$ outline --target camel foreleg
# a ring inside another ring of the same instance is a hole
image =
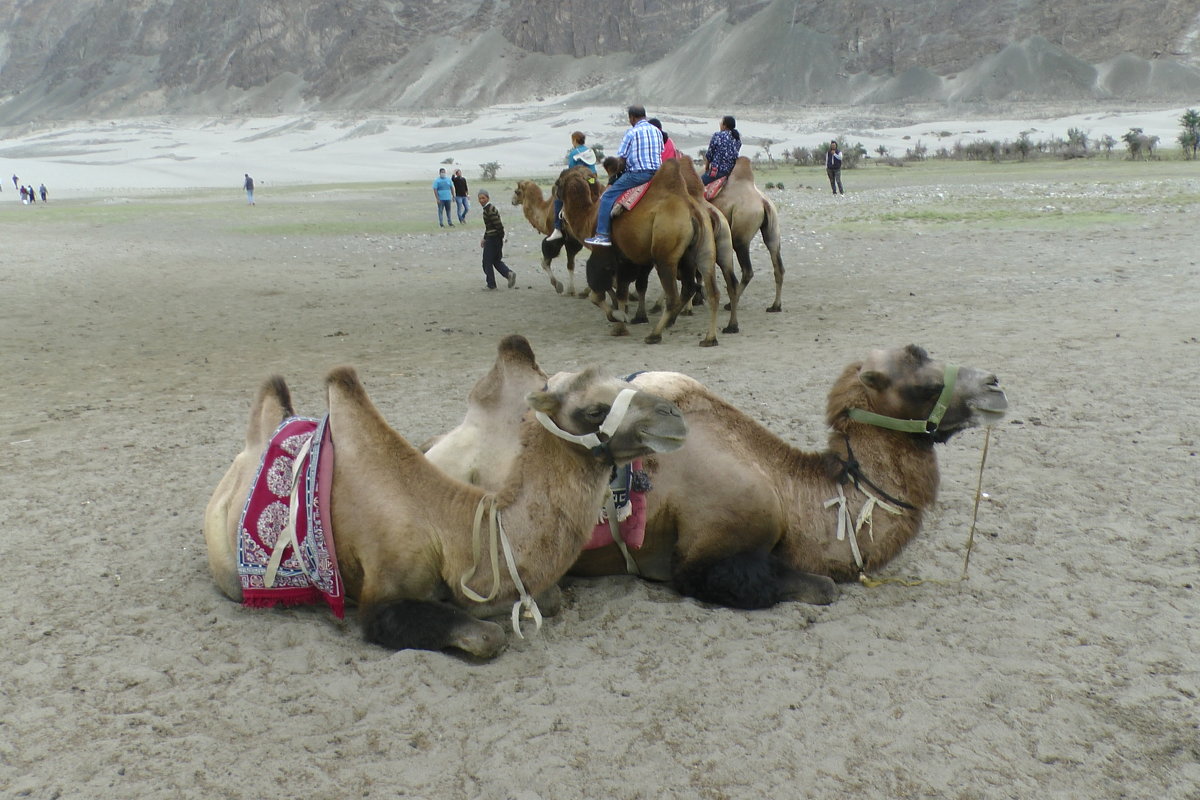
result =
[[[604,313],[607,320],[614,323],[609,335],[616,336],[625,336],[629,334],[624,312],[619,307],[615,308],[610,306],[607,300],[607,294],[594,291],[590,293],[590,300]]]
[[[677,564],[673,570],[672,583],[679,592],[703,601],[734,608],[747,609],[768,608],[785,601],[796,601],[822,605],[831,603],[837,596],[837,586],[830,578],[796,571],[776,556],[762,551],[746,551],[711,561]]]
[[[550,242],[545,239],[541,241],[542,261],[541,266],[548,276],[552,285],[558,294],[562,294],[564,290],[562,282],[554,276],[552,265],[552,260],[558,255],[562,248],[562,241]],[[572,268],[570,254],[568,257],[568,271]]]
[[[366,607],[360,613],[364,635],[368,641],[393,650],[408,649],[433,650],[458,649],[478,658],[493,658],[507,646],[507,639],[504,629],[498,624],[478,619],[464,610],[445,603],[405,599]]]
[[[582,298],[588,297],[588,289],[582,289],[577,294],[575,283],[575,259],[578,253],[583,249],[583,245],[572,236],[567,236],[565,246],[567,257],[567,266],[568,276],[567,295]]]

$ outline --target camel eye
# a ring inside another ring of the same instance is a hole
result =
[[[935,399],[939,396],[943,389],[944,384],[940,383],[908,387],[902,392],[906,400],[913,402],[930,400]]]
[[[604,404],[594,404],[587,407],[583,412],[586,420],[597,425],[603,422],[607,416],[611,406]]]

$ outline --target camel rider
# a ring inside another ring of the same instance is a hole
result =
[[[736,129],[736,119],[731,116],[724,116],[719,124],[719,130],[711,137],[708,149],[705,154],[706,167],[702,177],[703,184],[707,184],[719,178],[730,174],[740,153],[741,141],[740,133]]]
[[[606,188],[600,199],[595,236],[585,240],[585,244],[593,246],[610,246],[611,211],[618,197],[626,190],[649,182],[661,165],[663,142],[662,134],[647,121],[644,106],[632,105],[627,109],[630,128],[625,134],[617,151],[617,156],[625,159],[626,169],[613,183]]]
[[[596,173],[596,160],[594,150],[585,144],[586,139],[585,134],[579,131],[571,133],[572,149],[568,151],[565,162],[568,169],[581,165],[589,168],[594,177]],[[556,194],[554,200],[553,214],[554,228],[550,235],[546,237],[546,241],[555,241],[563,238],[562,227],[562,200]]]

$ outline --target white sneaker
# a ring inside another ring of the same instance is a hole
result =
[[[555,228],[550,235],[547,236],[545,240],[549,242],[559,240],[563,238],[563,233],[561,229]]]
[[[597,235],[584,240],[584,244],[595,246],[605,246],[603,247],[611,246],[611,241],[609,237],[604,235]]]

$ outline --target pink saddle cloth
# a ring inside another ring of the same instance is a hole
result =
[[[617,475],[609,486],[613,490],[618,522],[618,529],[623,542],[631,549],[640,549],[644,542],[646,518],[646,493],[649,483],[645,480],[641,460],[636,460],[631,464],[618,470]],[[605,512],[602,511],[600,520],[594,528],[591,538],[584,548],[586,550],[598,549],[614,543],[611,528]]]
[[[650,182],[628,189],[618,197],[616,204],[628,211],[633,209],[642,198],[650,186]]]
[[[243,604],[254,608],[326,602],[337,618],[344,618],[344,590],[337,562],[329,516],[329,491],[332,483],[333,449],[327,418],[322,420],[294,417],[285,420],[271,437],[243,510],[237,536],[238,569],[243,593]],[[287,540],[293,491],[298,494],[294,546]],[[276,546],[283,548],[271,586],[267,586],[267,572]]]
[[[704,190],[704,195],[707,200],[711,200],[718,195],[726,183],[728,176],[724,176],[705,185]]]

